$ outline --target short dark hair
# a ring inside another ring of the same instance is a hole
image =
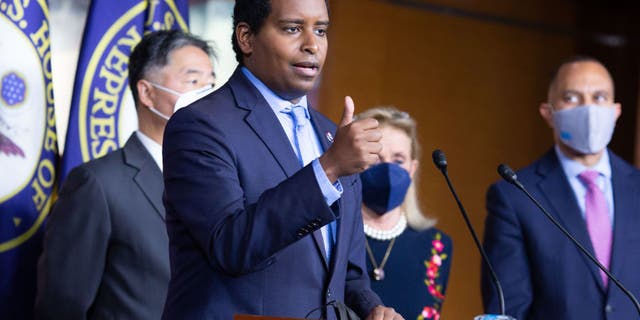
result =
[[[587,62],[591,62],[599,64],[605,68],[608,73],[608,70],[604,64],[599,60],[594,57],[586,55],[574,55],[562,61],[554,71],[551,76],[549,83],[549,91],[553,87],[557,79],[558,75],[560,71],[564,66],[576,63]]]
[[[243,53],[239,46],[235,32],[238,25],[241,22],[247,23],[252,33],[257,34],[263,26],[267,18],[271,12],[271,0],[236,0],[234,8],[233,19],[232,46],[236,56],[236,59],[240,65],[243,65]]]
[[[129,74],[129,85],[137,108],[139,100],[139,96],[137,88],[137,82],[147,76],[150,71],[156,68],[161,68],[167,65],[169,56],[174,50],[189,46],[194,46],[200,48],[209,56],[213,56],[213,50],[207,42],[191,34],[178,30],[165,30],[161,31],[157,31],[146,34],[142,39],[135,47],[130,56],[128,68]]]

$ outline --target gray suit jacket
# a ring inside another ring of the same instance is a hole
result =
[[[63,185],[57,202],[45,227],[44,248],[38,264],[38,291],[36,301],[36,317],[43,319],[160,319],[170,276],[168,250],[168,240],[164,219],[165,212],[162,203],[163,182],[162,173],[146,149],[134,133],[123,148],[100,158],[77,167],[72,171]]]

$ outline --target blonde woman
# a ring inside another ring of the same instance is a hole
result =
[[[420,146],[417,140],[415,121],[406,113],[391,107],[376,107],[357,115],[358,119],[373,118],[378,119],[383,136],[381,141],[383,149],[380,155],[380,162],[361,173],[363,188],[363,198],[362,213],[366,237],[367,265],[371,278],[372,289],[378,294],[386,305],[392,307],[407,319],[439,319],[451,263],[452,242],[449,236],[434,227],[435,220],[425,217],[418,206],[416,188],[420,154]]]

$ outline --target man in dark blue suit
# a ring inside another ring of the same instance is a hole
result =
[[[356,174],[378,160],[380,133],[374,120],[352,122],[353,102],[347,97],[340,129],[308,106],[306,94],[313,86],[322,69],[327,49],[328,14],[325,0],[238,0],[235,5],[233,45],[240,65],[224,87],[177,113],[168,124],[164,142],[165,205],[167,210],[167,228],[170,240],[171,279],[163,319],[231,319],[236,313],[291,317],[336,318],[339,310],[346,312],[345,304],[362,317],[369,316],[373,319],[402,319],[392,309],[383,307],[379,298],[371,291],[366,271],[363,226],[360,216],[361,184]]]
[[[562,64],[557,71],[549,87],[548,102],[541,104],[539,112],[553,130],[556,146],[540,159],[517,173],[520,181],[558,221],[630,290],[636,295],[640,294],[640,275],[637,271],[640,260],[640,200],[640,172],[606,148],[622,108],[614,99],[614,88],[612,78],[604,66],[594,58],[576,57]],[[633,319],[639,317],[631,301],[603,273],[551,224],[523,193],[504,181],[491,186],[487,195],[487,216],[484,244],[504,288],[507,313],[520,320],[539,319]],[[498,297],[485,269],[482,280],[482,290],[485,309],[495,314],[498,310]]]

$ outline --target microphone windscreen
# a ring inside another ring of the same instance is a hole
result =
[[[442,170],[446,169],[447,165],[447,161],[444,152],[439,149],[435,149],[432,154],[433,161],[437,168],[441,170]]]
[[[504,164],[500,164],[497,169],[498,172],[503,179],[512,184],[516,184],[517,180],[517,176],[515,173],[508,165]]]

